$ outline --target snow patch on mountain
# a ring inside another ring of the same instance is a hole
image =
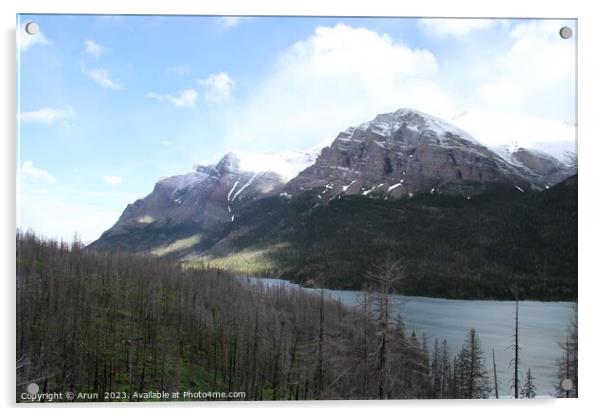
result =
[[[342,191],[345,192],[350,186],[354,184],[357,180],[353,180],[352,182],[347,185],[343,186]]]
[[[232,198],[232,202],[234,202],[239,195],[249,186],[251,185],[262,172],[256,172],[251,178],[248,182],[247,182],[234,194]]]
[[[403,126],[416,132],[429,130],[436,134],[445,143],[448,134],[456,136],[475,144],[482,145],[482,143],[466,132],[442,119],[436,117],[410,108],[402,108],[392,113],[379,114],[374,120],[361,124],[358,128],[364,131],[370,131],[384,137],[389,137],[396,131]],[[348,129],[345,133],[350,135],[353,134],[354,130]]]
[[[577,158],[576,147],[574,141],[552,142],[539,142],[528,144],[515,141],[509,144],[495,146],[490,149],[494,151],[501,157],[509,163],[514,165],[523,166],[521,162],[516,159],[515,154],[521,149],[525,149],[542,159],[546,159],[551,161],[556,160],[569,167],[577,168]]]
[[[491,148],[494,152],[510,164],[513,165],[524,166],[519,161],[515,159],[513,155],[520,147],[517,142],[512,142],[511,144],[496,146]]]
[[[236,153],[240,161],[240,169],[251,172],[270,171],[277,173],[285,180],[289,180],[294,177],[305,168],[313,164],[319,153],[316,149],[304,152],[296,151],[268,152],[252,152],[242,151]]]
[[[177,191],[186,189],[204,181],[210,176],[203,172],[194,171],[183,174],[160,179],[158,183],[167,187],[174,188],[174,192]]]
[[[230,202],[231,200],[231,196],[232,194],[235,190],[239,183],[239,181],[236,181],[233,186],[230,190],[227,196],[227,201]]]

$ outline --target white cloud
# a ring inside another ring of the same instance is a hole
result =
[[[22,112],[19,113],[19,121],[24,122],[41,123],[50,124],[70,118],[75,114],[74,110],[70,106],[59,108],[43,108],[38,110]]]
[[[575,95],[575,40],[564,40],[558,34],[558,29],[562,24],[557,21],[537,21],[518,24],[512,31],[513,44],[509,49],[498,54],[494,62],[493,78],[478,87],[474,99],[477,106],[494,111],[511,111],[518,114],[530,114],[544,117],[567,120],[574,118]]]
[[[437,115],[444,115],[451,112],[455,105],[448,95],[436,82],[438,67],[437,60],[429,51],[411,48],[402,43],[393,41],[388,35],[361,28],[353,28],[343,24],[332,27],[318,27],[310,37],[294,44],[280,55],[278,62],[248,101],[241,104],[233,119],[226,121],[229,129],[225,136],[236,145],[252,143],[257,146],[279,150],[285,145],[291,149],[305,149],[328,137],[334,138],[338,132],[351,125],[356,125],[371,119],[378,113],[389,112],[401,107],[412,107]]]
[[[285,180],[289,180],[296,176],[301,171],[314,162],[319,152],[319,149],[311,149],[310,151],[304,152],[289,151],[275,152],[270,152],[266,153],[245,151],[239,152],[235,152],[239,159],[241,169],[253,172],[260,172],[268,169],[281,175]]]
[[[238,25],[241,21],[248,19],[250,19],[250,17],[235,16],[223,16],[225,17],[220,17],[218,21],[222,25],[226,27],[234,27]]]
[[[527,114],[523,115],[510,112],[479,110],[469,110],[462,116],[454,120],[454,124],[470,133],[484,143],[490,145],[496,145],[509,144],[514,142],[526,147],[532,147],[536,144],[545,142],[549,143],[564,142],[575,138],[575,126],[561,120]]]
[[[504,20],[490,19],[437,18],[426,18],[418,20],[418,26],[425,34],[434,36],[439,38],[454,37],[463,37],[478,31],[490,29],[500,24],[506,24]]]
[[[227,72],[221,72],[219,73],[210,74],[206,79],[201,80],[197,80],[197,83],[205,88],[205,92],[204,99],[209,102],[214,103],[223,103],[227,101],[231,98],[232,89],[234,88],[235,83],[229,76]]]
[[[31,35],[27,33],[25,29],[26,23],[22,23],[19,27],[18,40],[18,44],[20,52],[24,52],[31,48],[32,46],[37,45],[46,45],[50,43],[41,30],[35,34]]]
[[[117,176],[105,175],[107,176],[103,176],[103,179],[107,184],[112,185],[119,185],[123,183],[123,179],[121,177]]]
[[[49,173],[50,172],[35,167],[32,161],[25,161],[22,166],[20,170],[20,175],[23,179],[30,180],[37,182],[43,182],[52,184],[56,182],[56,178]]]
[[[457,113],[464,112],[453,122],[486,144],[497,145],[515,142],[522,146],[542,148],[542,143],[547,143],[550,152],[554,153],[558,145],[576,141],[575,116],[575,44],[573,40],[563,40],[558,34],[559,27],[566,25],[572,26],[571,22],[538,20],[522,22],[514,26],[509,33],[512,43],[495,51],[493,59],[474,58],[474,62],[462,63],[490,76],[481,82],[473,85],[464,93],[457,93],[455,99],[459,106]]]
[[[106,47],[103,46],[99,44],[92,40],[87,39],[84,43],[86,53],[94,57],[94,58],[98,58],[106,52]]]
[[[168,140],[164,140],[160,142],[161,145],[167,147],[171,145],[172,143],[172,142]]]
[[[198,94],[195,90],[191,89],[187,89],[179,93],[179,95],[175,96],[168,94],[147,93],[147,97],[161,101],[166,101],[171,103],[177,107],[195,107],[198,98]]]
[[[402,107],[410,107],[454,122],[485,144],[495,145],[516,142],[524,146],[575,141],[574,114],[574,42],[561,39],[558,35],[558,27],[571,22],[546,21],[521,22],[510,29],[508,21],[497,21],[498,29],[510,34],[512,42],[500,44],[489,44],[488,54],[472,54],[453,64],[461,66],[450,79],[437,71],[440,66],[448,68],[450,62],[439,62],[431,52],[406,46],[384,34],[361,28],[354,28],[341,24],[331,27],[318,27],[310,37],[296,43],[284,51],[250,98],[236,105],[232,118],[224,120],[226,138],[233,148],[292,149],[305,149],[321,142],[327,136],[331,142],[340,130],[371,120],[379,113],[390,112]],[[473,36],[477,36],[488,24],[473,22]],[[476,80],[470,75],[476,72],[483,74]],[[455,27],[456,33],[469,33],[462,29]],[[470,72],[460,70],[463,66],[474,70]]]
[[[106,69],[98,68],[88,69],[82,64],[82,71],[91,79],[104,88],[117,90],[123,87],[119,82],[113,80],[110,72]]]

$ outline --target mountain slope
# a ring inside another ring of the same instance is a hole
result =
[[[541,190],[556,183],[574,173],[563,170],[564,165],[552,157],[533,151],[522,149],[516,154],[516,160],[505,158],[480,143],[467,133],[440,119],[411,109],[400,109],[393,113],[381,114],[371,121],[340,133],[330,147],[324,148],[314,164],[303,171],[286,185],[285,191],[294,194],[309,189],[321,188],[325,190],[322,199],[327,200],[342,193],[347,195],[360,194],[366,195],[376,192],[394,198],[429,190],[446,193],[469,195],[484,191],[490,184],[508,184],[524,189]]]
[[[543,192],[517,192],[515,187],[500,185],[472,198],[441,194],[419,193],[412,199],[387,200],[357,196],[343,196],[327,205],[315,207],[313,203],[314,193],[308,191],[291,201],[276,197],[267,198],[248,208],[235,223],[214,230],[219,236],[217,243],[201,254],[196,250],[179,252],[180,257],[192,263],[204,262],[232,269],[241,274],[268,274],[311,285],[345,289],[360,289],[366,282],[366,272],[373,262],[379,262],[387,253],[402,261],[408,274],[403,290],[407,294],[464,298],[512,298],[512,288],[517,280],[522,297],[542,299],[575,299],[577,286],[577,180],[573,177]]]
[[[135,251],[149,251],[176,242],[181,235],[190,234],[209,227],[233,221],[240,210],[253,201],[279,193],[284,184],[282,177],[272,171],[252,172],[241,170],[239,158],[234,153],[228,153],[214,166],[199,166],[192,172],[163,179],[157,182],[152,192],[146,197],[128,205],[115,225],[104,233],[100,238],[88,247],[95,249],[120,248]]]
[[[550,186],[559,182],[577,173],[577,166],[566,164],[557,159],[551,155],[537,150],[520,147],[502,146],[496,152],[508,162],[515,166],[529,170],[532,175],[541,177],[546,186]]]
[[[283,179],[314,160],[313,155],[290,152],[281,157],[274,154],[241,162],[237,155],[230,153],[214,166],[202,166],[189,173],[160,180],[150,195],[128,206],[115,225],[90,245],[90,249],[148,252],[197,264],[208,262],[240,273],[279,276],[305,283],[342,288],[361,288],[369,265],[388,253],[402,259],[409,273],[405,289],[406,293],[456,297],[511,297],[510,289],[517,279],[528,297],[562,299],[576,297],[576,179],[558,183],[576,172],[576,166],[568,166],[545,153],[523,148],[490,149],[451,124],[415,110],[401,109],[340,133],[330,146],[323,149],[314,162],[285,184]]]

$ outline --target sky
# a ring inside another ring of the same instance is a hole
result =
[[[17,226],[24,230],[31,229],[47,237],[71,240],[76,231],[84,242],[90,242],[115,223],[126,205],[150,193],[159,178],[191,171],[192,165],[216,163],[227,151],[254,152],[304,151],[329,145],[339,132],[399,108],[412,108],[448,120],[489,146],[517,143],[522,146],[543,149],[557,155],[576,147],[576,35],[567,40],[559,37],[559,28],[568,25],[576,33],[576,21],[545,20],[171,16],[17,15],[18,95]],[[40,32],[29,36],[23,28],[30,21],[39,23]]]

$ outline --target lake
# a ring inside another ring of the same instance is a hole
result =
[[[403,318],[409,334],[414,329],[419,337],[425,333],[431,349],[435,338],[446,339],[452,355],[458,353],[469,329],[474,327],[479,335],[493,387],[493,372],[492,349],[495,349],[496,362],[500,395],[510,395],[513,370],[510,364],[513,354],[509,346],[513,343],[513,332],[515,301],[479,300],[458,300],[411,296],[393,295],[396,310]],[[566,340],[568,326],[573,315],[574,302],[519,301],[519,345],[521,349],[519,359],[520,381],[522,386],[528,368],[531,368],[538,394],[555,396],[556,370],[556,362],[562,353],[558,343]],[[325,289],[325,294],[335,300],[340,300],[343,304],[355,307],[362,292]],[[243,278],[252,283],[259,281],[268,286],[275,285],[282,285],[299,288],[300,286],[281,279],[257,278]],[[320,289],[301,288],[306,291],[319,293]]]

